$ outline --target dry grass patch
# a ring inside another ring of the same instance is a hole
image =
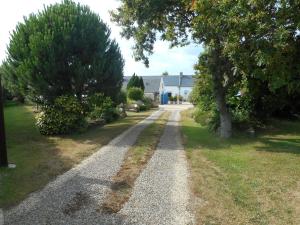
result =
[[[123,205],[127,202],[131,195],[135,180],[143,170],[154,153],[164,129],[164,128],[169,116],[169,113],[165,112],[157,120],[143,131],[139,136],[137,141],[128,151],[126,155],[123,163],[118,173],[112,178],[113,182],[111,186],[111,192],[109,193],[99,211],[106,213],[116,213],[122,209]]]

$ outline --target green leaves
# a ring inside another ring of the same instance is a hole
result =
[[[96,93],[88,98],[89,115],[88,115],[91,119],[96,120],[102,119],[106,122],[110,122],[119,118],[119,114],[117,110],[114,106],[114,104],[110,97],[106,97],[100,93]]]
[[[143,90],[141,88],[133,87],[129,89],[128,88],[127,94],[128,98],[132,100],[139,101],[137,100],[142,100],[143,98],[143,94],[144,96]]]
[[[144,92],[145,87],[144,85],[143,78],[138,76],[134,73],[130,79],[128,83],[126,88],[128,89],[126,90],[132,89],[130,88],[136,87],[142,89]]]
[[[128,39],[131,38],[135,39],[134,54],[135,59],[143,61],[147,66],[149,63],[148,58],[149,54],[152,54],[154,42],[158,39],[157,31],[159,33],[161,39],[170,41],[172,46],[187,44],[189,35],[188,31],[191,26],[191,20],[194,13],[191,9],[191,1],[183,0],[174,1],[172,0],[166,0],[162,1],[158,0],[123,0],[121,6],[116,10],[111,12],[112,20],[122,27],[122,36]]]
[[[28,95],[33,99],[42,99],[44,104],[52,103],[58,96],[65,95],[72,95],[80,99],[84,96],[99,92],[115,98],[120,90],[122,82],[124,61],[121,54],[117,43],[109,38],[110,34],[110,30],[102,21],[97,14],[93,13],[89,8],[68,0],[64,0],[61,4],[56,4],[48,6],[42,11],[25,18],[23,23],[19,23],[16,28],[11,37],[11,41],[8,47],[8,52],[7,65],[15,71],[14,75],[7,70],[7,76],[18,78],[15,83],[19,86],[20,90]]]
[[[55,99],[54,104],[50,106],[44,106],[41,113],[38,114],[36,124],[41,134],[45,135],[64,134],[73,133],[73,132],[86,127],[85,113],[81,104],[75,97],[69,96],[62,96]]]
[[[171,42],[171,46],[181,46],[187,44],[191,36],[196,43],[204,44],[208,51],[202,55],[196,68],[200,73],[193,95],[194,100],[202,103],[203,107],[209,109],[214,107],[212,97],[215,97],[220,116],[229,120],[228,111],[230,100],[235,99],[234,104],[236,108],[243,108],[243,110],[233,112],[242,117],[248,117],[247,112],[255,114],[259,116],[263,114],[269,115],[267,108],[274,115],[284,109],[290,112],[300,111],[299,105],[295,108],[291,102],[299,102],[300,72],[300,37],[299,30],[300,18],[299,14],[300,6],[299,1],[255,0],[248,1],[240,0],[235,1],[223,0],[214,1],[208,0],[197,0],[192,7],[192,0],[167,0],[163,1],[153,0],[121,0],[122,4],[112,15],[113,20],[122,27],[122,35],[127,38],[133,38],[135,42],[134,53],[136,60],[142,60],[147,65],[149,64],[148,57],[153,51],[153,45],[157,38]],[[235,98],[236,93],[248,87],[249,91],[244,93],[243,98]],[[280,106],[275,106],[276,98],[280,98]],[[266,99],[260,99],[260,95]],[[220,129],[222,134],[222,124]]]

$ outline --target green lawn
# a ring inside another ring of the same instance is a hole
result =
[[[214,225],[221,224],[227,225],[230,224],[256,224],[265,225],[300,224],[300,121],[272,121],[272,127],[260,132],[254,139],[245,135],[236,135],[230,140],[222,140],[218,138],[204,127],[194,122],[191,118],[191,111],[187,111],[182,114],[182,129],[185,146],[192,173],[191,180],[193,192],[195,195],[195,206],[198,224]]]
[[[9,161],[17,165],[17,169],[0,169],[0,207],[7,208],[19,202],[32,192],[39,189],[45,185],[52,179],[58,175],[68,170],[101,147],[109,142],[113,138],[125,130],[132,125],[135,124],[153,112],[151,111],[136,113],[128,112],[128,117],[102,127],[95,127],[90,129],[85,133],[59,137],[47,137],[40,135],[34,125],[35,121],[32,107],[22,105],[10,104],[5,107],[5,119],[7,139]]]

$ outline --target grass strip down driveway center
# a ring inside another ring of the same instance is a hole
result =
[[[163,114],[140,134],[137,141],[128,151],[125,156],[125,158],[120,170],[112,179],[113,183],[110,188],[111,188],[111,192],[107,196],[99,211],[106,213],[116,213],[122,209],[123,205],[127,202],[131,195],[134,185],[136,179],[146,166],[148,161],[149,161],[154,153],[157,146],[159,142],[165,126],[168,120],[170,113],[165,111]]]

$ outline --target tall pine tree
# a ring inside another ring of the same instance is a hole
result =
[[[127,85],[127,90],[133,87],[141,88],[144,92],[145,87],[144,85],[143,78],[138,76],[134,73],[130,79]]]
[[[25,18],[23,22],[18,24],[11,36],[11,40],[8,49],[8,56],[5,65],[5,77],[12,84],[18,86],[18,90],[35,100],[40,99],[44,104],[53,103],[54,99],[62,95],[69,95],[76,96],[80,101],[83,96],[87,96],[97,92],[100,92],[113,98],[119,93],[122,83],[124,61],[120,52],[118,45],[115,41],[110,40],[110,30],[97,14],[91,11],[89,7],[81,5],[69,0],[65,0],[63,3],[51,5],[47,7],[42,11]]]

